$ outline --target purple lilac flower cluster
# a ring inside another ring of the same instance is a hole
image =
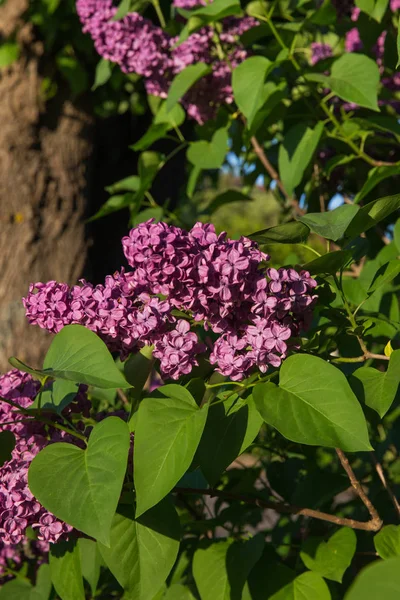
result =
[[[270,364],[276,368],[287,355],[290,340],[311,322],[316,282],[307,271],[266,268],[265,263],[269,258],[250,239],[230,240],[225,233],[217,235],[213,225],[198,223],[188,232],[177,227],[151,221],[136,226],[122,241],[124,253],[133,270],[129,272],[122,270],[106,278],[105,285],[94,286],[84,280],[72,287],[54,282],[32,284],[24,303],[29,322],[55,333],[67,324],[78,323],[96,332],[113,351],[118,351],[122,359],[145,345],[154,346],[154,355],[159,361],[162,377],[176,379],[187,374],[198,364],[198,355],[210,351],[209,359],[219,372],[236,380],[242,379],[255,367],[265,372]],[[208,336],[206,345],[198,337],[193,328]]]
[[[239,18],[232,17],[223,20],[220,41],[226,55],[226,60],[221,60],[214,38],[215,34],[210,27],[205,27],[189,36],[187,40],[179,45],[178,38],[171,37],[159,27],[137,13],[129,13],[120,20],[113,20],[117,10],[112,0],[77,0],[77,11],[83,26],[83,31],[89,33],[94,41],[97,52],[104,58],[118,64],[125,73],[134,72],[143,76],[148,93],[165,98],[172,80],[175,75],[188,66],[201,61],[211,66],[211,73],[199,81],[184,97],[183,103],[189,115],[201,124],[213,117],[221,104],[234,102],[231,84],[231,71],[247,57],[247,52],[239,42],[239,36],[259,23],[251,17]],[[174,3],[177,8],[191,9],[204,2],[193,0],[178,0]]]
[[[36,397],[40,386],[30,375],[14,369],[0,377],[0,420],[1,430],[11,431],[15,438],[15,446],[10,460],[5,462],[0,469],[0,531],[1,535],[0,556],[0,575],[10,560],[18,561],[23,545],[30,544],[26,534],[27,527],[31,527],[37,531],[37,541],[33,549],[43,553],[47,551],[49,543],[54,543],[61,538],[66,538],[73,528],[59,520],[38,503],[28,488],[27,476],[30,463],[39,451],[50,443],[57,441],[65,441],[74,443],[74,440],[63,432],[51,427],[46,429],[43,424],[35,420],[28,421],[13,404],[23,408],[28,408]],[[90,403],[86,397],[85,390],[82,385],[72,405],[66,409],[65,416],[69,415],[76,410],[86,412]],[[8,399],[12,404],[3,401]]]

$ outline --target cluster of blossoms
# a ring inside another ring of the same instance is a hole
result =
[[[92,285],[84,280],[72,287],[54,281],[31,284],[27,297],[23,299],[29,321],[51,332],[58,332],[64,325],[76,323],[86,326],[98,334],[112,351],[118,351],[122,359],[145,345],[154,346],[154,355],[160,362],[161,376],[177,379],[197,366],[199,354],[209,351],[209,359],[219,372],[235,380],[243,379],[255,366],[265,373],[269,365],[277,367],[287,355],[289,338],[296,337],[301,329],[307,327],[312,318],[312,307],[316,297],[312,294],[317,282],[306,271],[266,268],[267,255],[260,251],[255,243],[246,238],[231,241],[224,233],[217,235],[212,225],[198,223],[188,232],[176,227],[150,220],[137,226],[122,241],[124,253],[133,271],[121,271],[107,277],[104,285]],[[199,339],[194,329],[201,332],[205,343]]]
[[[166,97],[173,77],[185,68],[200,61],[210,66],[211,72],[194,85],[182,100],[189,115],[201,124],[214,116],[220,104],[229,104],[233,102],[233,96],[231,84],[231,71],[247,57],[247,53],[238,38],[246,31],[258,25],[257,21],[251,17],[239,18],[230,17],[223,20],[221,33],[217,44],[213,29],[206,26],[189,36],[183,43],[179,43],[178,38],[170,36],[159,27],[137,13],[129,13],[119,21],[112,20],[117,11],[112,0],[77,0],[77,11],[83,26],[83,31],[89,33],[93,39],[97,52],[104,58],[118,64],[123,72],[129,73],[133,72],[143,76],[148,93],[157,96]],[[174,3],[177,8],[190,9],[205,2],[193,0],[178,0]],[[222,48],[225,55],[223,59],[219,56]]]
[[[31,405],[38,393],[40,384],[29,375],[14,369],[0,377],[0,423],[2,431],[7,430],[12,432],[15,438],[15,444],[11,458],[0,467],[0,531],[1,535],[0,552],[0,577],[10,561],[18,565],[27,548],[36,555],[44,555],[48,550],[48,544],[68,536],[73,528],[60,521],[39,504],[28,488],[27,475],[30,464],[37,453],[50,443],[61,441],[75,443],[76,438],[72,438],[62,431],[44,425],[40,421],[27,419],[16,407],[27,408]],[[63,413],[66,417],[73,412],[87,411],[90,404],[86,397],[83,385],[79,390],[73,402]],[[26,529],[30,527],[37,532],[37,540],[33,542],[28,539]],[[10,404],[1,399],[10,400]]]

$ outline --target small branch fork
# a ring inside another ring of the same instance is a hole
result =
[[[180,495],[189,494],[205,495],[211,497],[218,497],[222,499],[239,501],[266,509],[271,509],[281,514],[291,514],[314,518],[341,526],[345,526],[355,529],[367,531],[379,531],[383,523],[378,513],[366,494],[350,465],[348,459],[340,449],[336,449],[336,452],[342,465],[348,476],[354,490],[366,507],[371,517],[369,521],[365,522],[347,518],[340,517],[316,510],[308,508],[304,508],[284,503],[274,502],[270,502],[262,499],[215,489],[200,489],[181,487],[177,487],[172,490]],[[399,506],[395,498],[397,508]],[[400,515],[400,506],[398,509]],[[386,483],[385,487],[388,488]]]

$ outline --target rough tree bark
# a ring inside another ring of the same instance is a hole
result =
[[[8,368],[7,357],[14,355],[37,367],[50,341],[50,336],[38,328],[27,324],[20,298],[26,294],[29,282],[52,280],[75,282],[81,273],[86,259],[84,215],[86,207],[87,169],[93,146],[93,119],[84,109],[73,103],[61,92],[44,108],[40,93],[43,50],[41,42],[35,39],[32,27],[21,20],[30,0],[11,0],[0,7],[0,37],[5,38],[18,29],[18,38],[22,47],[21,58],[15,63],[0,72],[0,337],[0,373]]]

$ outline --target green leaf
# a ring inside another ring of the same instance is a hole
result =
[[[109,549],[99,542],[99,549],[104,560],[110,570],[124,589],[127,597],[137,600],[152,600],[167,578],[175,562],[178,553],[180,541],[180,523],[174,507],[168,500],[164,500],[139,518],[134,518],[133,507],[121,506],[118,513],[114,516],[111,532],[111,541]]]
[[[282,182],[288,193],[291,195],[296,187],[300,184],[304,173],[311,160],[319,142],[323,129],[323,123],[319,122],[314,129],[310,128],[306,123],[299,123],[295,125],[285,134],[283,142],[279,147],[278,156],[278,162],[279,172]]]
[[[204,8],[200,8],[192,11],[178,11],[186,16],[198,17],[205,23],[217,21],[229,16],[240,14],[241,10],[240,4],[238,0],[215,0],[211,3],[207,4]]]
[[[122,0],[119,4],[118,9],[116,13],[113,18],[113,22],[121,19],[125,17],[131,9],[131,6],[132,0]]]
[[[329,87],[333,93],[343,100],[354,103],[360,106],[379,112],[379,108],[377,103],[380,80],[379,69],[375,61],[365,55],[353,53],[347,53],[333,62],[330,76],[326,76],[322,74],[314,73],[305,74],[305,78],[311,81],[319,81],[325,86]]]
[[[0,600],[48,600],[52,589],[52,585],[50,577],[50,569],[48,564],[42,564],[38,570],[36,578],[36,585],[34,586],[24,579],[18,577],[1,585],[0,592]]]
[[[326,578],[341,583],[344,573],[349,566],[356,551],[357,539],[356,535],[352,529],[344,527],[334,533],[326,542],[317,538],[308,538],[303,546],[300,556],[306,567]]]
[[[78,392],[79,384],[69,381],[60,379],[58,380],[54,380],[50,385],[46,385],[46,389],[39,393],[36,397],[33,403],[29,405],[29,409],[38,409],[39,407],[43,410],[54,412],[59,414],[72,402],[73,402]]]
[[[138,204],[137,199],[135,199],[135,194],[131,193],[126,193],[122,195],[116,195],[109,198],[93,216],[88,219],[88,222],[94,221],[98,219],[113,213],[132,206]]]
[[[398,600],[400,596],[400,558],[396,557],[383,561],[375,561],[361,571],[345,596],[345,600]]]
[[[9,41],[10,42],[5,42],[0,45],[0,68],[10,66],[13,62],[17,61],[20,55],[20,48],[18,43]]]
[[[292,221],[287,223],[258,231],[247,236],[250,239],[260,244],[275,243],[291,244],[303,242],[307,240],[310,230],[308,226],[298,221]]]
[[[89,80],[87,72],[80,62],[78,61],[76,57],[68,55],[60,55],[56,57],[57,67],[70,86],[71,90],[74,95],[78,95],[89,89]]]
[[[98,548],[97,543],[92,540],[84,538],[78,539],[78,544],[80,555],[80,561],[82,574],[85,580],[89,583],[93,597],[95,595],[100,575],[101,561],[101,557]]]
[[[140,403],[135,431],[134,476],[137,499],[136,513],[138,517],[167,495],[188,469],[193,459],[204,428],[207,416],[208,404],[200,409],[191,394],[183,387],[175,384],[171,384],[159,388],[155,397],[146,398]]]
[[[358,156],[350,154],[351,155],[340,155],[342,154],[331,157],[327,162],[324,171],[329,179],[333,170],[337,167],[342,165],[347,164],[359,158]]]
[[[397,37],[397,53],[398,59],[396,65],[396,69],[399,67],[400,63],[400,28],[398,28]]]
[[[215,131],[212,138],[211,143],[204,140],[191,143],[186,154],[189,161],[199,169],[219,169],[223,164],[227,151],[228,139],[228,132],[224,127]]]
[[[54,338],[44,360],[43,373],[47,376],[104,388],[130,388],[129,384],[119,370],[105,344],[94,332],[80,325],[68,325],[63,328]]]
[[[339,240],[344,234],[347,228],[353,219],[355,215],[359,210],[358,206],[347,204],[345,204],[333,210],[320,213],[309,213],[299,218],[299,221],[306,224],[312,231],[325,238],[334,241]]]
[[[395,195],[382,198],[369,203],[360,209],[348,227],[345,233],[345,238],[352,239],[373,227],[392,213],[400,208],[400,195]]]
[[[76,540],[71,540],[67,541],[62,541],[55,544],[50,544],[49,562],[50,568],[51,580],[56,591],[62,600],[85,600],[85,595],[81,568],[79,547]]]
[[[385,560],[400,556],[400,526],[392,525],[385,525],[374,537],[374,542],[375,548],[380,557]]]
[[[213,199],[207,207],[203,212],[205,214],[210,215],[214,213],[220,207],[233,202],[245,202],[252,201],[252,198],[238,190],[232,189],[225,191],[213,198]]]
[[[356,0],[356,6],[363,12],[375,20],[380,23],[387,9],[390,0]]]
[[[167,105],[166,101],[162,102],[157,111],[154,118],[154,124],[161,124],[165,123],[168,124],[170,129],[180,126],[185,120],[185,112],[183,108],[177,103],[171,110],[167,111]]]
[[[393,231],[393,237],[394,243],[399,254],[400,254],[400,219],[398,219],[395,224]]]
[[[234,542],[230,540],[215,543],[204,549],[200,548],[196,550],[193,560],[193,575],[201,600],[241,600],[243,587],[251,570],[260,558],[264,547],[264,540],[261,534],[245,542]]]
[[[96,90],[99,87],[105,84],[111,78],[113,65],[110,61],[105,59],[101,59],[98,63],[96,67],[95,75],[95,79],[94,83],[92,87],[92,91]]]
[[[199,79],[211,72],[210,66],[200,62],[195,64],[194,64],[187,67],[175,76],[170,86],[166,103],[166,109],[167,113],[173,109],[176,104]]]
[[[348,250],[340,250],[338,251],[330,252],[307,263],[303,265],[303,269],[307,270],[312,274],[326,273],[333,274],[341,269],[352,260],[352,253]]]
[[[15,436],[11,431],[5,430],[0,432],[0,467],[2,467],[6,461],[11,460],[12,456],[12,452],[15,446]]]
[[[257,384],[252,392],[257,408],[266,423],[272,425],[284,436],[290,440],[308,445],[317,445],[340,448],[349,452],[371,450],[366,423],[361,407],[342,372],[322,359],[311,355],[297,354],[285,360],[281,366],[279,386],[271,383]]]
[[[357,194],[354,199],[354,203],[357,204],[372,190],[383,180],[400,174],[400,166],[395,165],[391,166],[375,167],[369,171],[367,180],[363,185],[361,189]]]
[[[140,187],[137,193],[141,200],[144,197],[145,193],[151,186],[155,177],[159,170],[162,163],[161,155],[156,152],[147,151],[140,154],[138,162],[138,172],[140,180]]]
[[[264,84],[262,92],[263,104],[259,110],[257,111],[252,120],[250,130],[251,135],[254,135],[265,122],[265,121],[276,107],[281,103],[283,99],[287,97],[288,93],[287,89],[287,85],[285,81],[283,81],[278,84],[271,81],[268,81]]]
[[[156,207],[152,208],[144,209],[132,218],[130,224],[132,227],[136,227],[139,224],[147,221],[152,218],[157,223],[161,221],[164,215],[164,211],[162,207]]]
[[[249,129],[257,112],[264,104],[266,99],[264,91],[264,81],[269,72],[274,68],[274,64],[267,58],[260,56],[253,56],[240,63],[234,70],[232,76],[232,85],[236,104],[247,120],[247,125]]]
[[[390,408],[395,398],[400,382],[400,350],[395,350],[391,355],[386,373],[371,367],[362,367],[353,372],[352,377],[353,388],[356,392],[360,385],[361,387],[360,394],[362,394],[364,400],[367,405],[378,413],[381,418],[385,415]]]
[[[105,188],[110,194],[114,194],[122,191],[126,191],[137,192],[140,188],[140,177],[136,176],[131,176],[123,179]]]
[[[384,285],[388,283],[398,276],[400,272],[400,262],[397,258],[396,260],[392,260],[385,264],[380,267],[375,274],[373,279],[369,287],[368,292],[369,296]]]
[[[327,585],[320,575],[312,572],[307,572],[298,576],[290,583],[269,598],[269,600],[331,600],[331,595]]]
[[[214,486],[218,481],[222,473],[255,439],[263,422],[254,404],[251,396],[244,401],[238,397],[230,397],[218,405],[210,407],[206,423],[196,456],[199,462],[201,469],[210,485]]]
[[[45,447],[33,460],[29,468],[28,481],[31,492],[43,506],[57,517],[90,536],[108,545],[109,541],[111,524],[118,502],[125,474],[130,441],[129,429],[126,423],[116,417],[108,417],[96,425],[91,432],[86,450],[82,450],[73,444],[57,443]]]
[[[149,147],[156,141],[163,138],[171,127],[168,123],[161,123],[159,124],[153,124],[149,127],[144,135],[134,144],[130,148],[135,151],[140,151],[145,150]]]
[[[179,583],[175,583],[168,588],[164,596],[163,595],[163,600],[194,600],[193,596],[188,588]]]

